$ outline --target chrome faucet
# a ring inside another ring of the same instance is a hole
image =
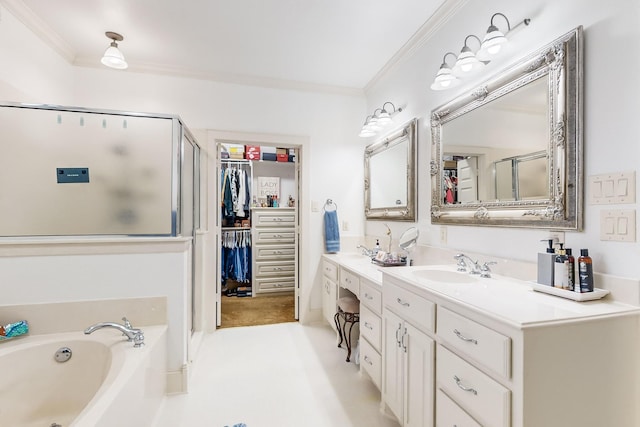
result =
[[[359,245],[355,248],[358,249],[362,249],[362,254],[371,258],[372,258],[375,256],[375,252],[374,251],[369,249],[362,245]]]
[[[467,272],[471,274],[481,274],[481,267],[478,262],[473,260],[468,256],[462,253],[460,253],[456,255],[455,254],[454,259],[456,259],[458,268],[457,269],[458,271]]]
[[[116,329],[123,333],[128,339],[128,341],[134,341],[134,347],[141,347],[144,343],[144,334],[142,330],[135,328],[131,327],[131,324],[124,317],[125,325],[120,324],[112,322],[103,322],[97,323],[85,329],[84,334],[90,334],[100,329],[105,328],[111,328]]]

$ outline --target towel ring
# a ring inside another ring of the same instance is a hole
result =
[[[327,200],[323,208],[324,211],[337,211],[337,204],[334,203],[332,199],[327,199]]]

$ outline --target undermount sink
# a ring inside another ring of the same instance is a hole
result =
[[[411,273],[419,278],[435,282],[457,284],[472,283],[477,281],[478,279],[466,273],[445,270],[431,269],[426,269],[422,270],[416,270]]]

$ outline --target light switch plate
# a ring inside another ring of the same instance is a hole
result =
[[[618,173],[589,176],[589,204],[628,204],[635,203],[636,197],[636,184],[635,171],[630,172]]]
[[[600,240],[605,241],[636,242],[636,210],[602,210],[600,214]]]

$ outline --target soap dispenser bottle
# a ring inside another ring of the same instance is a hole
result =
[[[549,239],[547,240],[541,240],[548,242],[548,246],[544,253],[538,253],[537,276],[537,283],[550,286],[554,286],[554,269],[555,257],[556,255],[553,246],[553,239]]]
[[[588,249],[581,249],[581,255],[578,259],[579,279],[579,286],[575,287],[582,293],[587,292],[591,292],[594,290],[593,281],[593,273],[592,260],[588,253]]]
[[[568,265],[566,253],[562,243],[558,245],[560,246],[555,257],[554,270],[554,287],[562,289],[568,289]]]
[[[575,259],[572,254],[572,248],[566,248],[566,260],[568,272],[568,287],[567,289],[571,291],[575,291],[576,282],[575,279]]]

